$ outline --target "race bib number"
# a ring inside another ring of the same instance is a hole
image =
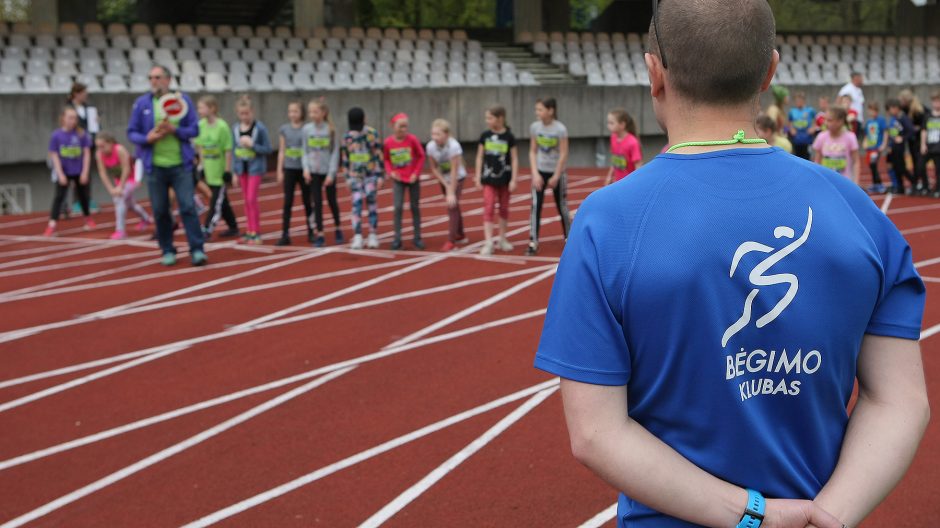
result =
[[[797,120],[792,122],[792,126],[796,129],[801,130],[808,129],[809,125],[808,121],[804,120]]]
[[[207,145],[202,148],[202,155],[204,159],[217,159],[221,158],[221,149],[216,145]]]
[[[392,165],[399,168],[408,166],[412,160],[412,156],[411,149],[407,147],[390,149],[390,160]]]
[[[890,137],[894,138],[899,136],[901,131],[897,128],[895,128],[894,127],[890,129],[888,133]]]
[[[293,159],[299,159],[303,157],[303,149],[301,148],[290,147],[285,149],[285,157]]]
[[[369,153],[349,153],[349,161],[353,163],[360,163],[358,164],[368,163],[371,161],[371,157]]]
[[[487,140],[484,144],[484,149],[488,154],[501,155],[507,154],[509,150],[509,146],[507,142],[495,140]]]
[[[616,169],[622,170],[626,170],[627,166],[627,161],[625,157],[621,155],[611,155],[611,165]]]
[[[330,145],[330,138],[326,137],[310,137],[307,141],[308,147],[315,149],[328,149]]]
[[[59,146],[59,156],[62,158],[77,158],[82,156],[82,148],[79,146]]]
[[[836,158],[824,157],[822,163],[824,167],[840,172],[845,170],[847,166],[847,159],[843,158]]]
[[[940,120],[932,120],[927,123],[927,143],[933,144],[940,143]]]
[[[537,145],[542,149],[551,150],[557,148],[560,140],[556,137],[546,136],[539,135],[536,140]]]
[[[449,161],[444,161],[439,164],[441,172],[449,172],[451,169],[451,162]]]
[[[255,158],[257,153],[252,149],[241,147],[235,148],[235,156],[240,159],[245,160],[250,160]]]

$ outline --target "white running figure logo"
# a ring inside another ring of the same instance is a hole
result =
[[[733,277],[737,266],[743,256],[754,251],[771,254],[754,268],[748,276],[749,281],[756,286],[767,286],[786,283],[790,285],[787,292],[771,311],[757,320],[756,327],[761,328],[773,321],[786,309],[795,297],[799,287],[799,280],[795,275],[787,273],[783,274],[764,275],[770,268],[804,244],[808,238],[812,224],[813,213],[811,206],[808,210],[808,218],[803,234],[791,243],[774,253],[774,248],[757,242],[750,241],[742,243],[737,249],[732,260],[729,277]],[[760,289],[754,288],[746,298],[742,316],[725,331],[722,340],[722,347],[726,346],[731,337],[748,325],[751,318],[752,303]],[[774,237],[778,239],[782,238],[793,239],[795,233],[792,228],[785,226],[777,226],[774,231]]]

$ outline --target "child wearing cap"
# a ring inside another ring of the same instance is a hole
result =
[[[386,172],[393,182],[394,222],[394,239],[391,246],[392,251],[401,249],[401,230],[404,192],[408,191],[414,231],[413,244],[415,249],[422,250],[426,247],[421,238],[421,220],[419,207],[420,195],[420,173],[425,161],[425,152],[418,138],[409,132],[409,121],[406,113],[397,113],[390,121],[394,134],[387,137],[383,143],[384,164]]]

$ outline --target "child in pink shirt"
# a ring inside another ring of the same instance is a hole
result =
[[[608,185],[614,181],[619,181],[637,169],[642,166],[642,155],[635,122],[629,114],[624,109],[616,109],[607,114],[607,126],[610,133],[611,166],[604,185]]]
[[[420,174],[425,162],[425,152],[418,138],[408,132],[408,115],[399,112],[391,120],[393,134],[385,139],[383,147],[385,172],[393,181],[394,215],[394,238],[391,250],[401,250],[401,231],[404,191],[408,190],[414,230],[413,244],[415,249],[422,250],[426,247],[421,238],[420,224],[421,224],[419,205],[420,195]]]
[[[840,173],[858,184],[860,161],[858,142],[856,136],[847,129],[847,112],[845,108],[839,107],[833,107],[827,112],[826,129],[817,136],[813,144],[815,155],[815,162]]]

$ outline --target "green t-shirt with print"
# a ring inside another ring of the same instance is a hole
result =
[[[153,166],[164,168],[182,165],[182,154],[179,140],[175,134],[171,134],[156,142],[153,146]],[[164,111],[158,102],[158,98],[153,97],[154,119],[155,125],[163,121],[166,116]],[[175,126],[179,126],[179,118],[170,118],[170,122]]]
[[[220,118],[216,119],[214,124],[210,125],[207,119],[203,118],[199,122],[199,134],[195,142],[200,149],[202,164],[205,175],[206,183],[213,186],[219,186],[223,184],[223,175],[225,171],[227,153],[233,149],[233,139],[231,130],[227,122]]]

